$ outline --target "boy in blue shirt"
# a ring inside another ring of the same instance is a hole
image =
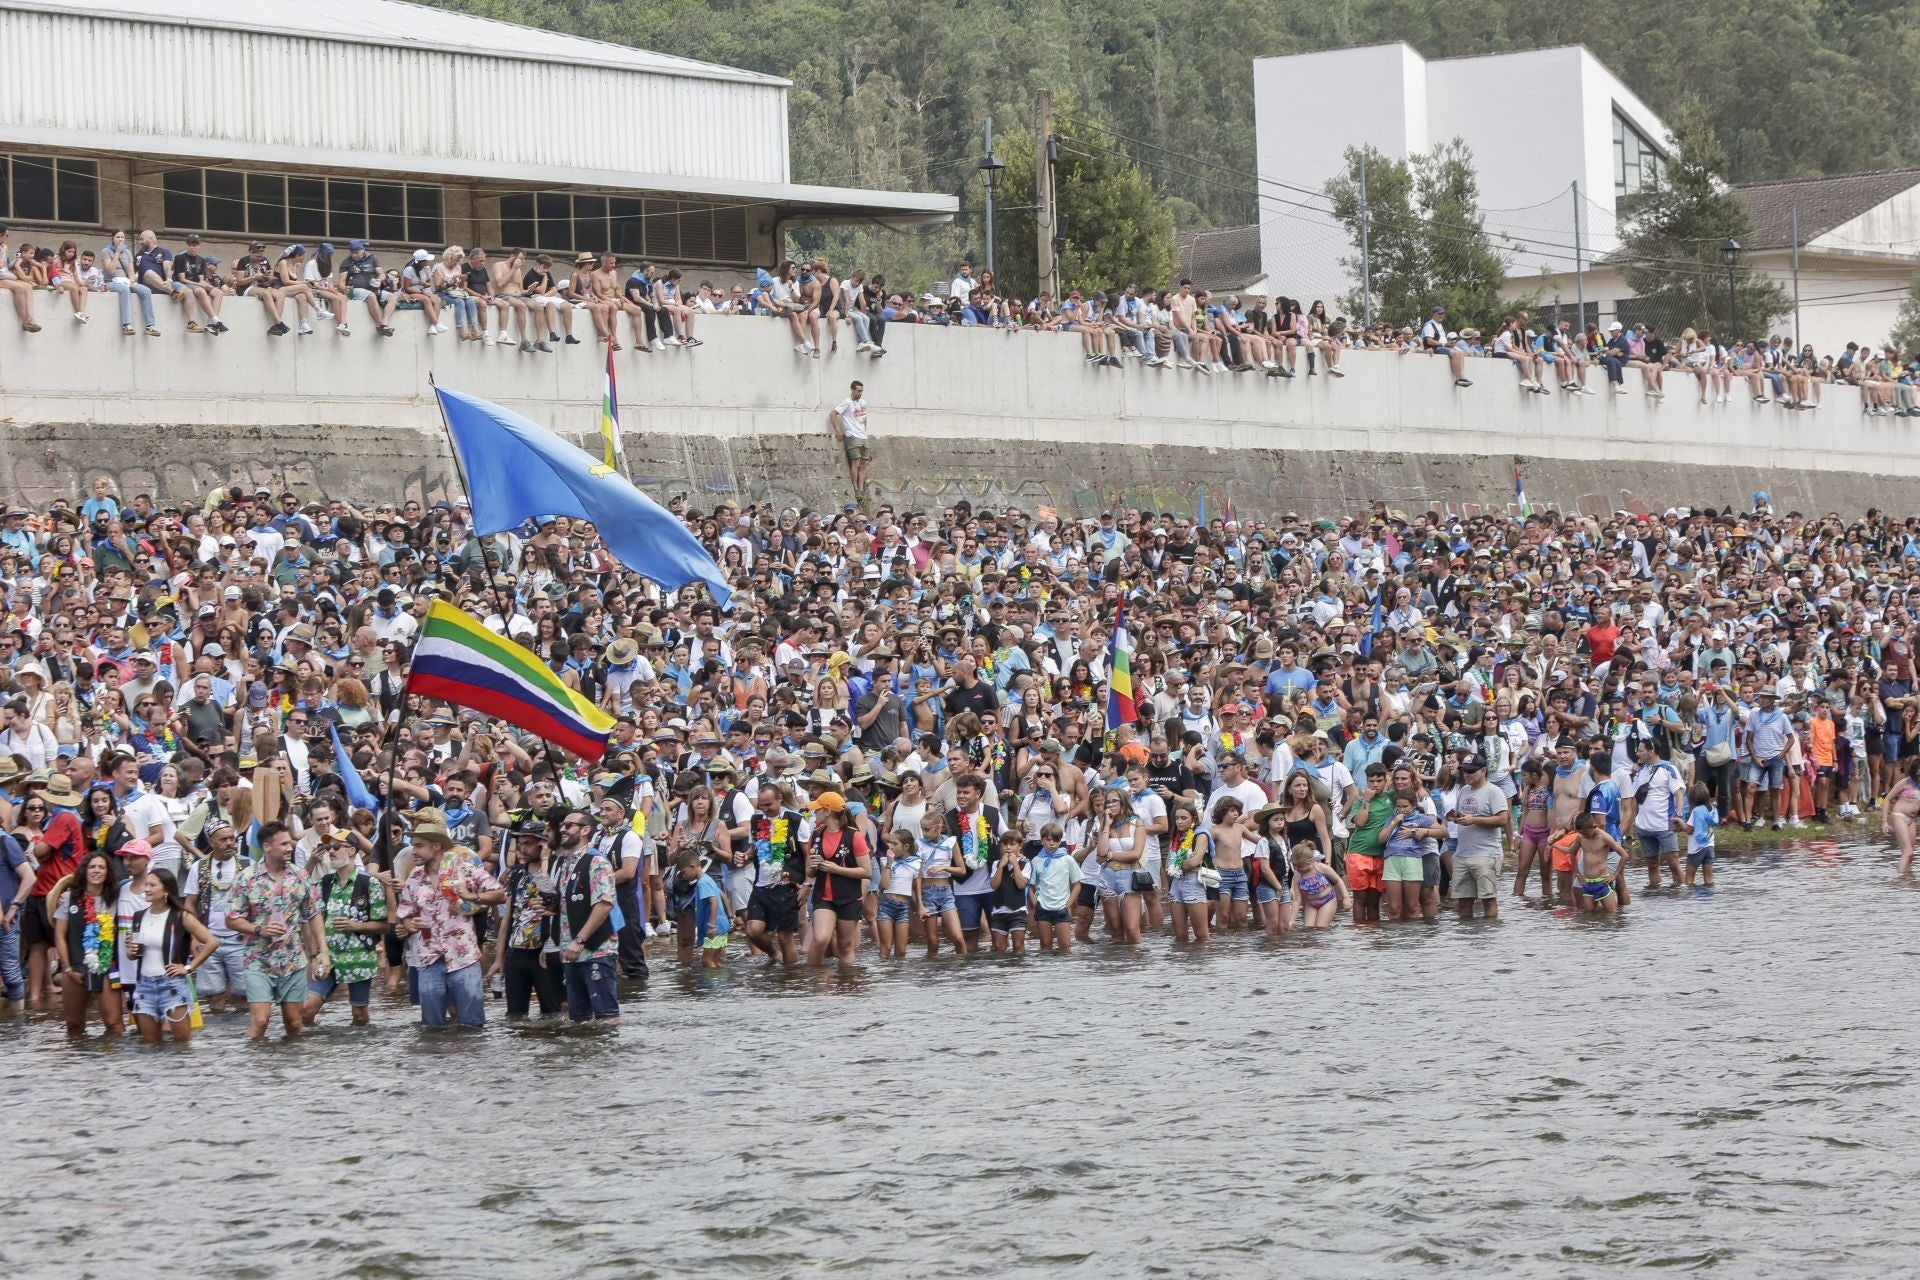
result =
[[[1690,810],[1688,821],[1691,829],[1686,860],[1685,885],[1692,888],[1698,874],[1707,888],[1714,885],[1713,865],[1715,856],[1714,831],[1719,824],[1719,816],[1716,808],[1710,801],[1710,794],[1705,782],[1694,782],[1689,792]]]
[[[689,847],[681,852],[676,862],[677,875],[682,883],[695,881],[695,940],[700,950],[703,968],[718,969],[723,961],[730,937],[731,922],[727,912],[724,894],[706,869],[702,852],[696,847]]]

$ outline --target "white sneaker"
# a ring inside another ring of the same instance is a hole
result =
[[[863,341],[857,344],[855,348],[855,352],[864,352],[872,350],[872,343]]]
[[[1804,828],[1806,824],[1801,818],[1796,815],[1790,818],[1788,824],[1791,828],[1798,829]]]
[[[1213,372],[1212,368],[1209,364],[1201,363],[1193,366],[1197,372],[1203,375],[1211,376]]]
[[[1530,379],[1523,378],[1519,380],[1519,387],[1526,390],[1536,390],[1539,384]]]
[[[447,325],[435,323],[437,324],[430,325],[426,332],[430,335],[444,334],[447,330]]]
[[[1775,819],[1772,823],[1772,829],[1777,831],[1784,829],[1785,825],[1781,820]]]
[[[315,310],[316,318],[323,321],[329,321],[335,319],[333,314],[328,308],[320,307]]]
[[[656,352],[664,350],[667,345],[678,345],[677,340],[664,340],[655,337],[649,345]]]
[[[685,344],[683,340],[676,336],[667,338],[662,341],[662,346],[675,347],[685,346]]]
[[[795,344],[793,349],[796,353],[807,354],[811,349],[811,344],[804,342]]]
[[[504,329],[497,334],[496,340],[496,344],[501,344],[514,345],[511,340],[507,331]]]
[[[1177,362],[1177,368],[1185,370],[1197,367],[1191,360],[1182,359]]]
[[[311,335],[314,331],[311,323],[302,322],[299,327],[298,332],[299,336],[304,336]]]
[[[347,323],[342,322],[336,324],[336,332],[342,336],[351,336],[351,330]]]
[[[89,323],[90,317],[85,311],[72,313],[73,319],[77,322],[84,324]]]

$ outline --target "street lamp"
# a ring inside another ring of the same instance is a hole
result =
[[[993,153],[992,120],[989,115],[986,120],[984,134],[985,156],[976,167],[984,173],[985,187],[986,250],[986,269],[998,280],[995,243],[995,174],[1008,166]]]
[[[1742,246],[1735,239],[1728,237],[1720,248],[1720,253],[1727,267],[1730,311],[1729,333],[1731,338],[1737,339],[1738,333],[1737,299],[1736,288],[1736,269]]]

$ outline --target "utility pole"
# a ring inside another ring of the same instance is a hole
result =
[[[1366,183],[1366,164],[1367,146],[1363,142],[1359,155],[1359,208],[1361,243],[1363,331],[1372,329],[1373,318],[1370,279],[1370,259],[1369,236],[1370,215]]]
[[[985,189],[985,232],[986,270],[994,275],[997,286],[998,279],[996,250],[995,175],[1006,166],[993,153],[993,118],[989,115],[985,119],[984,136],[985,155],[977,167],[984,173]]]
[[[1037,284],[1041,290],[1058,299],[1054,251],[1055,219],[1051,146],[1052,125],[1050,92],[1043,89],[1036,92],[1036,135],[1034,161],[1037,251]]]
[[[1580,183],[1576,178],[1572,185],[1574,252],[1574,269],[1576,288],[1577,311],[1575,325],[1576,334],[1583,335],[1587,332],[1584,308],[1584,291],[1582,231]]]
[[[1802,344],[1799,275],[1799,251],[1798,210],[1796,205],[1791,210],[1792,285],[1794,302],[1794,340],[1796,356]]]

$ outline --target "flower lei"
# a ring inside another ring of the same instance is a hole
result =
[[[756,855],[760,861],[784,867],[791,851],[790,840],[791,828],[787,816],[769,820],[763,815],[756,819],[756,827],[768,833],[755,839]]]
[[[1170,869],[1177,873],[1183,871],[1185,865],[1195,846],[1195,830],[1189,829],[1174,846]]]
[[[87,921],[83,932],[84,966],[88,973],[96,975],[108,972],[113,966],[116,951],[115,942],[115,918],[111,910],[103,909],[104,903],[90,894],[83,896],[81,910],[82,918]]]

